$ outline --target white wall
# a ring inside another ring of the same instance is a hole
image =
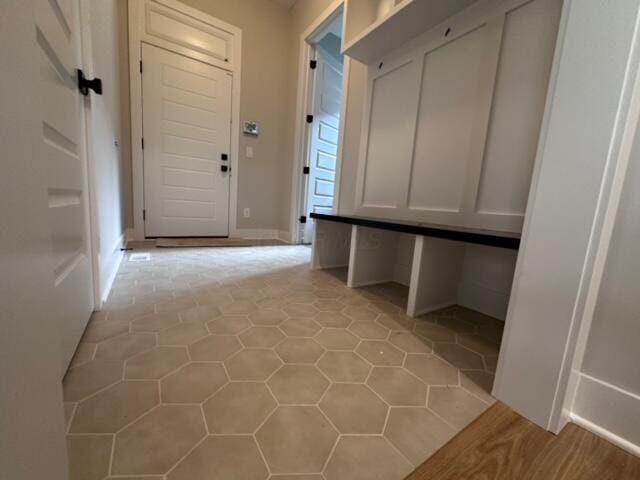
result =
[[[103,95],[90,94],[90,128],[89,132],[92,148],[90,152],[94,166],[94,189],[96,218],[99,236],[96,247],[99,253],[100,300],[105,301],[122,257],[123,233],[124,232],[122,175],[124,158],[122,151],[128,147],[128,140],[122,143],[122,132],[120,51],[126,50],[127,46],[119,29],[123,26],[120,20],[126,8],[126,2],[115,0],[90,0],[90,14],[92,75],[101,78],[103,83]]]
[[[605,431],[608,438],[616,437],[633,445],[636,454],[640,454],[640,323],[640,257],[638,249],[640,242],[640,132],[636,132],[636,138],[623,188],[598,296],[583,358],[581,372],[575,400],[572,410],[573,414]]]
[[[494,395],[539,425],[555,430],[563,424],[558,417],[575,349],[577,335],[602,227],[602,209],[606,207],[610,192],[611,170],[616,166],[622,128],[625,124],[638,61],[633,53],[639,8],[638,0],[621,0],[609,3],[598,0],[572,0],[565,3],[551,90],[528,207],[497,373]]]
[[[465,248],[464,257],[458,290],[457,299],[458,304],[505,321],[517,257],[517,251],[479,245],[468,244]]]
[[[40,77],[37,59],[40,51],[36,48],[34,0],[0,0],[0,148],[2,152],[0,180],[0,402],[0,479],[27,480],[39,479],[64,480],[68,478],[60,374],[60,343],[58,325],[51,317],[47,307],[51,305],[52,279],[51,242],[47,208],[46,167],[38,162],[37,150],[42,132],[40,109],[36,93]]]

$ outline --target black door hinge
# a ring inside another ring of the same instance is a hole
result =
[[[143,71],[143,63],[141,59],[139,62],[139,68],[141,74]]]
[[[143,221],[146,220],[146,209],[143,209]]]
[[[299,217],[299,222],[303,224],[307,222],[307,217],[303,215]]]
[[[141,138],[141,146],[144,151],[145,145],[144,138]]]
[[[310,69],[316,69],[317,65],[317,60],[310,60]]]
[[[303,174],[306,175],[310,174],[310,167],[308,166],[304,166],[303,169]]]
[[[314,118],[313,115],[307,115],[306,118],[306,122],[308,123],[312,123]]]

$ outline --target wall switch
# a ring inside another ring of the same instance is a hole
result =
[[[250,208],[244,208],[244,210],[243,214],[244,218],[250,218],[251,216]]]
[[[254,152],[253,147],[249,146],[247,146],[246,149],[246,158],[253,158],[254,156]]]

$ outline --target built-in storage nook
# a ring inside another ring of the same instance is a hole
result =
[[[346,0],[343,53],[367,66],[367,71],[356,178],[348,179],[354,184],[355,198],[353,210],[332,215],[310,214],[316,223],[313,268],[348,266],[347,283],[352,288],[393,281],[407,287],[406,314],[414,317],[455,304],[504,321],[506,317],[522,229],[533,178],[562,9],[563,0]]]

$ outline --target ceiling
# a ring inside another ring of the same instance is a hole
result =
[[[272,0],[273,2],[286,7],[289,8],[293,6],[296,2],[298,0]]]

